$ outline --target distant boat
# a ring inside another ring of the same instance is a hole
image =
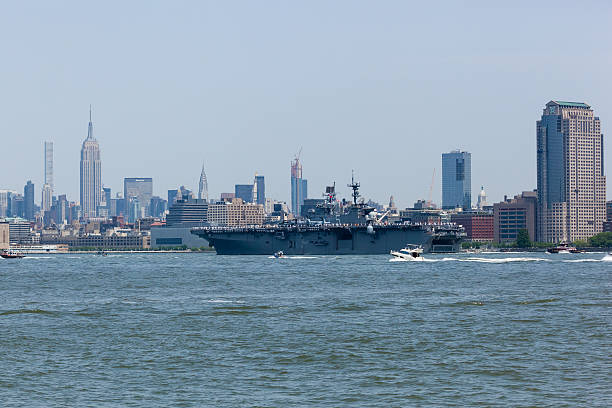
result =
[[[278,251],[273,254],[274,258],[281,258],[285,257],[283,251]]]
[[[19,252],[8,250],[9,251],[5,250],[1,252],[0,253],[0,257],[7,259],[18,259],[23,258],[26,256],[24,254]]]
[[[579,253],[583,252],[577,249],[577,248],[566,243],[560,243],[559,245],[555,247],[549,248],[546,250],[548,253],[554,254],[565,253],[565,254],[572,253]]]

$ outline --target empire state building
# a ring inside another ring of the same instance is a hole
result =
[[[97,141],[93,135],[93,127],[91,117],[91,106],[90,109],[90,119],[88,127],[88,134],[82,145],[80,165],[80,200],[83,219],[97,216],[97,208],[101,201],[102,195],[101,170],[100,149]]]

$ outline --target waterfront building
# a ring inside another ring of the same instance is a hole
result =
[[[303,169],[302,165],[298,155],[291,163],[291,210],[294,215],[299,216],[301,207],[308,195],[307,194],[307,180],[303,179],[302,175]]]
[[[207,218],[209,205],[206,200],[189,198],[184,200],[178,200],[171,206],[166,217],[166,225],[151,226],[151,245],[153,248],[168,247],[173,247],[185,245],[190,248],[208,247],[208,241],[190,233],[192,228],[207,225]]]
[[[90,118],[88,126],[88,134],[82,145],[80,165],[80,202],[83,218],[97,217],[97,209],[101,201],[102,193],[101,168],[100,151],[99,145],[93,134],[93,126],[91,116],[91,106],[90,109]]]
[[[504,196],[504,201],[493,205],[494,223],[494,238],[496,243],[507,243],[516,241],[518,233],[522,228],[528,231],[530,240],[535,242],[539,240],[537,229],[537,222],[538,194],[534,191],[527,191],[510,199]]]
[[[585,240],[602,231],[606,215],[605,195],[606,191],[606,181],[604,173],[603,148],[600,120],[588,104],[579,102],[550,101],[545,107],[541,118],[537,123],[537,156],[538,234],[539,240],[546,242],[572,242],[578,240]]]
[[[256,174],[255,177],[256,195],[254,198],[255,203],[263,205],[265,205],[266,200],[265,191],[265,181],[264,176],[260,176]]]
[[[31,226],[30,222],[24,219],[18,218],[8,218],[4,219],[9,223],[9,239],[11,244],[32,243],[31,232]]]
[[[494,216],[492,213],[478,212],[461,212],[456,214],[451,214],[451,221],[459,225],[463,226],[465,231],[467,240],[481,242],[492,242],[494,239]]]
[[[455,150],[448,153],[442,153],[442,208],[446,209],[463,208],[465,211],[471,209],[471,153],[459,150]]]
[[[221,193],[220,198],[221,201],[232,200],[230,199],[236,198],[235,193]]]
[[[254,201],[254,184],[250,184],[246,185],[236,184],[235,187],[235,198],[239,198],[240,199],[244,202],[251,203]]]
[[[33,220],[35,215],[34,194],[34,185],[29,179],[24,188],[24,218],[27,220]]]
[[[208,186],[207,177],[204,168],[204,164],[202,164],[201,174],[200,175],[199,184],[198,199],[202,199],[206,201],[208,201]]]
[[[607,201],[606,204],[606,221],[612,221],[612,201]]]

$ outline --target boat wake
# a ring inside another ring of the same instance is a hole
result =
[[[289,256],[285,255],[281,257],[269,256],[268,259],[318,259],[318,257],[314,256]]]

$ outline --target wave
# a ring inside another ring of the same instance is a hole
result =
[[[607,261],[605,258],[603,259],[586,259],[568,260],[563,260],[562,262],[568,263],[572,263],[591,262],[598,262]],[[612,261],[612,257],[610,257],[609,261]]]
[[[39,309],[15,309],[13,310],[8,310],[0,312],[0,316],[5,316],[19,314],[36,314],[54,316],[57,314],[55,312]]]

